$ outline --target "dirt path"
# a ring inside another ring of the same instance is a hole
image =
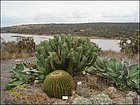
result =
[[[3,102],[3,89],[4,89],[6,84],[8,83],[10,75],[9,71],[16,65],[14,64],[24,61],[31,61],[35,60],[35,57],[31,57],[27,58],[18,59],[6,60],[2,60],[1,63],[1,104],[5,104]]]

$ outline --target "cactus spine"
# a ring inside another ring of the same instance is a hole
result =
[[[53,72],[46,76],[46,77],[43,83],[45,91],[46,92],[48,96],[58,98],[62,98],[62,96],[70,96],[72,94],[73,84],[74,86],[73,79],[70,74],[69,74],[63,70],[57,70]]]

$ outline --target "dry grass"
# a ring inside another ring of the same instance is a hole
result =
[[[34,56],[35,48],[36,46],[34,41],[32,37],[26,37],[28,38],[24,37],[19,37],[21,38],[17,38],[17,41],[3,42],[0,44],[0,48],[1,50],[0,55],[1,53],[0,60],[12,59],[19,58],[25,58]]]
[[[127,56],[127,55],[121,52],[117,52],[109,50],[105,51],[102,51],[100,55],[102,57],[113,58],[120,59],[128,57]]]
[[[130,60],[131,58],[131,61],[135,63],[139,63],[139,54],[137,54],[133,56],[131,56],[131,57],[126,54],[122,52],[117,52],[109,50],[105,51],[100,52],[100,56],[104,58],[113,58],[121,60]]]
[[[24,53],[26,52],[22,53],[14,53],[2,52],[0,58],[0,60],[15,59],[18,58],[22,58],[33,57],[34,55],[34,53]]]

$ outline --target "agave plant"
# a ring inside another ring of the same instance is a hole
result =
[[[21,62],[23,63],[16,64],[16,66],[9,72],[12,74],[10,78],[11,78],[11,81],[6,85],[6,89],[9,90],[14,87],[25,83],[31,83],[35,82],[36,79],[37,81],[39,74],[39,72],[35,69],[31,66],[29,66],[29,63]]]
[[[139,84],[140,86],[139,81],[140,69],[138,65],[136,64],[131,64],[131,65],[127,63],[124,63],[118,60],[114,59],[106,60],[107,59],[102,59],[98,58],[95,63],[94,66],[90,67],[90,69],[87,69],[88,71],[97,73],[97,75],[101,76],[101,77],[109,79],[111,83],[115,84],[115,85],[121,89],[134,89],[138,90],[139,88]]]
[[[37,63],[37,68],[38,68],[41,73],[42,71],[42,77],[44,74],[44,77],[50,73],[51,72],[58,69],[67,71],[69,73],[72,75],[76,75],[80,73],[87,67],[91,65],[93,65],[96,60],[96,59],[99,49],[96,45],[95,43],[91,43],[89,39],[85,38],[73,37],[75,36],[67,35],[63,35],[59,36],[54,36],[54,38],[53,39],[49,39],[49,41],[45,41],[39,44],[36,50],[36,52],[35,54],[38,60]]]
[[[131,87],[132,88],[134,88],[139,89],[140,87],[140,67],[139,69],[138,65],[134,64],[135,65],[130,65],[127,72],[127,78],[126,76],[127,81],[127,85]]]

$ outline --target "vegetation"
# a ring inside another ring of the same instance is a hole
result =
[[[1,50],[1,55],[0,59],[2,60],[14,58],[26,57],[33,56],[34,54],[35,49],[36,45],[33,38],[31,37],[20,37],[15,40],[17,41],[6,42],[2,42],[0,46]]]
[[[37,66],[39,70],[40,68],[42,72],[43,70],[43,74],[44,76],[55,70],[64,70],[71,74],[71,75],[75,75],[79,74],[87,67],[91,65],[93,65],[96,60],[97,55],[99,51],[99,49],[96,45],[95,43],[91,43],[89,39],[84,38],[74,37],[70,35],[64,36],[66,35],[63,35],[59,36],[54,36],[54,38],[53,39],[49,39],[49,41],[45,41],[39,44],[36,50],[36,52],[35,54],[38,60],[37,61]]]
[[[110,81],[110,83],[112,83],[119,88],[122,89],[134,90],[139,91],[139,87],[140,85],[139,81],[140,69],[138,65],[136,64],[130,64],[127,62],[122,62],[112,58],[113,59],[107,60],[108,59],[103,59],[103,60],[98,58],[95,63],[96,64],[87,70],[87,71],[91,72],[95,72],[98,75],[106,79],[109,79]]]
[[[11,78],[11,80],[6,86],[6,90],[8,90],[12,89],[12,88],[17,86],[19,85],[26,84],[24,83],[30,84],[35,82],[35,80],[38,80],[39,76],[39,74],[37,70],[33,68],[35,67],[33,66],[29,66],[29,63],[18,63],[20,64],[16,64],[16,66],[9,72],[12,74],[10,78]]]
[[[60,35],[62,36],[54,36],[54,38],[49,40],[50,41],[45,41],[41,43],[40,44],[36,49],[37,52],[35,54],[38,60],[35,63],[36,67],[34,70],[34,68],[29,66],[29,68],[26,63],[18,64],[12,71],[13,74],[11,78],[12,79],[7,87],[10,88],[11,88],[20,84],[27,83],[29,79],[25,77],[31,77],[33,83],[36,79],[39,82],[43,82],[46,76],[47,75],[55,70],[64,70],[71,74],[71,75],[75,75],[79,74],[86,68],[91,65],[93,65],[96,60],[97,54],[99,50],[97,46],[93,43],[90,42],[89,39],[74,37],[70,35],[66,36],[64,35]],[[36,72],[34,73],[32,75],[32,72]]]
[[[82,23],[80,24],[36,24],[22,25],[9,27],[5,27],[1,28],[2,32],[8,33],[12,33],[29,34],[45,34],[49,35],[60,34],[67,34],[78,35],[82,35],[90,37],[91,36],[96,37],[113,38],[118,38],[124,35],[125,37],[130,36],[136,32],[139,32],[139,23]]]
[[[11,80],[7,85],[7,89],[10,89],[16,86],[27,83],[28,84],[36,83],[40,82],[45,84],[44,85],[46,89],[46,93],[51,96],[54,97],[58,97],[60,98],[61,96],[66,94],[64,88],[68,92],[68,96],[71,93],[72,89],[72,79],[70,75],[68,77],[68,73],[72,75],[74,77],[84,72],[82,71],[88,72],[109,81],[110,84],[112,84],[118,88],[124,90],[131,90],[135,91],[140,92],[139,88],[140,84],[139,81],[140,69],[138,64],[130,64],[127,62],[122,62],[113,58],[108,60],[109,59],[102,59],[98,58],[98,55],[99,49],[96,45],[96,44],[90,42],[89,39],[76,37],[69,35],[63,35],[59,36],[54,36],[54,38],[43,42],[37,47],[36,52],[37,61],[35,61],[31,63],[23,63],[17,64],[15,68],[10,72],[12,73]],[[62,72],[63,71],[60,72],[56,70],[58,70],[65,70]],[[82,102],[80,101],[76,101],[77,104],[77,102]],[[59,84],[56,86],[57,82]],[[52,85],[47,85],[47,84],[51,84]],[[82,101],[86,102],[84,100],[84,99]],[[46,81],[45,79],[46,76]],[[64,86],[65,88],[62,87]],[[62,93],[64,92],[65,94]]]
[[[131,36],[127,37],[125,36],[121,38],[120,42],[121,52],[123,52],[131,56],[135,56],[133,55],[138,54],[140,53],[140,34],[138,33],[136,34],[135,34]]]
[[[74,86],[73,79],[70,74],[69,74],[63,70],[55,70],[55,71],[46,76],[46,77],[43,83],[44,85],[45,91],[47,94],[49,96],[57,98],[62,98],[62,96],[70,96],[72,95],[72,91]]]

